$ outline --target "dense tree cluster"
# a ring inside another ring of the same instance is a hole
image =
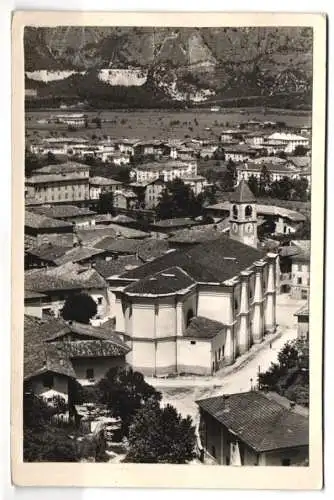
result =
[[[152,386],[146,383],[142,374],[131,369],[112,368],[99,383],[98,388],[100,400],[107,405],[112,415],[120,417],[122,422],[122,435],[128,437],[129,449],[126,461],[140,463],[185,463],[193,459],[196,440],[195,431],[190,417],[184,418],[178,413],[175,408],[169,405],[163,408],[160,406],[161,394]]]
[[[190,417],[184,418],[180,415],[174,407],[170,405],[162,408],[155,402],[150,401],[147,405],[136,413],[129,431],[129,446],[130,450],[126,460],[135,463],[164,463],[183,464],[192,460],[195,456],[195,428]]]
[[[99,382],[98,386],[101,402],[107,405],[113,415],[122,419],[122,432],[126,437],[129,431],[129,427],[133,419],[136,412],[141,408],[150,400],[157,402],[161,401],[161,394],[154,389],[154,387],[146,383],[142,374],[131,369],[120,369],[116,367],[109,370],[103,379]]]
[[[257,197],[269,197],[284,200],[307,201],[311,198],[308,191],[308,182],[306,178],[296,179],[292,179],[286,176],[279,180],[271,181],[267,168],[264,166],[261,172],[260,181],[254,175],[249,177],[248,184],[253,193]]]
[[[60,407],[49,406],[40,398],[29,392],[25,392],[23,403],[23,429],[24,461],[33,462],[75,462],[79,461],[78,451],[74,440],[69,437],[68,430],[51,424],[51,416],[62,410],[62,405],[60,401]]]
[[[265,372],[259,373],[258,378],[260,390],[267,390],[276,392],[301,405],[308,407],[309,403],[309,346],[308,341],[302,339],[298,339],[286,343],[280,351],[278,355],[277,363],[272,363],[269,369]]]
[[[172,217],[196,217],[202,215],[204,205],[215,203],[216,202],[215,189],[209,189],[197,195],[195,195],[191,187],[185,184],[182,179],[177,178],[167,183],[165,189],[162,191],[159,202],[156,208],[156,212],[159,219],[168,219]]]
[[[111,191],[101,192],[98,202],[97,207],[97,212],[101,214],[105,214],[107,213],[111,214],[113,213],[114,205],[114,199],[113,192]]]

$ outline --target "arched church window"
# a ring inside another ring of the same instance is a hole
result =
[[[194,316],[194,313],[192,309],[189,309],[187,313],[186,324],[187,328],[189,325],[191,320]]]
[[[237,205],[233,205],[232,209],[233,217],[234,218],[236,219],[238,216],[238,209]]]
[[[247,205],[245,209],[245,216],[247,217],[251,217],[252,215],[253,210],[251,206],[249,205]]]

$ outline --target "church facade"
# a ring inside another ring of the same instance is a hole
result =
[[[172,251],[153,261],[131,270],[118,277],[109,279],[110,286],[115,296],[116,330],[123,335],[131,348],[127,360],[134,368],[149,376],[163,376],[171,374],[211,374],[222,367],[233,363],[238,356],[248,351],[253,344],[261,343],[266,333],[276,330],[276,290],[279,273],[277,254],[264,252],[255,248],[256,228],[256,202],[247,185],[240,183],[231,201],[231,226],[230,237],[218,234],[216,240],[203,243],[185,251],[181,250]],[[247,228],[250,223],[253,228],[253,232]],[[232,226],[237,223],[237,230]]]

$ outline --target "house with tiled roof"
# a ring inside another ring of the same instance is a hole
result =
[[[67,204],[75,202],[83,202],[89,199],[89,166],[73,163],[68,164],[48,166],[38,170],[34,175],[26,179],[25,183],[28,198],[34,198],[38,201],[50,204],[57,204],[62,203]]]
[[[251,391],[241,393],[221,395],[196,401],[200,414],[200,422],[199,431],[201,442],[205,452],[220,465],[245,466],[308,466],[309,450],[309,425],[308,410],[274,393]]]
[[[91,296],[97,305],[97,313],[94,319],[99,320],[110,316],[110,299],[108,291],[108,284],[100,274],[90,265],[84,266],[71,262],[67,262],[61,265],[47,268],[25,270],[24,280],[25,290],[30,293],[35,292],[43,294],[42,303],[42,317],[60,317],[62,309],[67,298],[83,291]]]
[[[90,185],[90,200],[98,200],[103,192],[114,192],[122,188],[122,184],[121,182],[111,178],[107,178],[99,176],[90,177],[89,183]]]
[[[24,323],[24,380],[25,390],[30,390],[37,395],[48,399],[58,395],[66,400],[70,399],[74,379],[82,385],[89,385],[94,384],[100,380],[110,368],[117,366],[125,366],[125,356],[129,353],[129,349],[120,336],[108,327],[96,327],[75,322],[66,322],[62,320],[48,320],[25,316]]]
[[[293,315],[298,318],[297,319],[297,330],[298,338],[303,338],[308,340],[309,338],[309,303],[307,302]]]
[[[294,241],[291,241],[291,246],[297,249],[297,252],[291,256],[291,288],[290,292],[292,298],[304,300],[308,300],[309,296],[310,282],[310,240],[298,240]]]
[[[95,219],[96,213],[88,208],[81,208],[74,205],[49,205],[44,205],[32,207],[31,210],[35,213],[49,217],[65,221],[73,224],[75,228],[82,228],[80,229],[89,228],[95,225]]]
[[[45,215],[39,214],[26,210],[25,212],[24,227],[24,231],[26,243],[27,246],[37,246],[50,243],[62,246],[72,246],[74,239],[74,229],[73,224],[65,221],[52,218]]]

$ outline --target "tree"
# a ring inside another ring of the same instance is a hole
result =
[[[196,441],[195,428],[190,417],[183,418],[176,410],[173,406],[169,405],[161,409],[156,402],[151,402],[140,410],[137,413],[130,428],[129,437],[129,453],[127,457],[127,461],[137,463],[161,463],[184,464],[192,460],[195,456],[195,447]]]
[[[293,153],[294,156],[304,156],[306,155],[308,150],[304,146],[300,145],[297,145],[294,150]]]
[[[114,201],[113,192],[111,191],[107,191],[105,192],[101,192],[97,206],[97,211],[102,214],[109,213],[113,213],[113,209],[114,207],[113,203]]]
[[[142,374],[129,368],[125,369],[117,367],[110,369],[105,376],[98,384],[98,389],[101,394],[101,402],[106,405],[113,416],[122,418],[122,431],[123,435],[128,436],[129,428],[137,411],[147,404],[149,400],[157,402],[161,401],[161,394],[156,391],[154,387],[146,383]]]
[[[271,178],[267,168],[264,164],[261,170],[259,186],[259,195],[264,196],[265,196],[270,189]]]
[[[194,194],[190,186],[185,184],[182,179],[177,178],[166,184],[166,188],[162,191],[159,202],[156,209],[158,217],[161,219],[171,218],[172,216],[177,217],[191,216],[195,217],[200,215],[202,211],[202,197]]]
[[[309,348],[308,341],[304,339],[298,339],[286,343],[280,351],[278,355],[278,363],[272,363],[269,369],[265,372],[258,375],[259,387],[260,390],[268,390],[276,392],[304,406],[308,406],[309,402]]]
[[[28,177],[32,175],[34,171],[42,167],[43,166],[43,162],[40,157],[33,153],[32,154],[29,150],[25,150],[25,175]]]
[[[70,439],[65,429],[53,426],[50,422],[50,417],[58,410],[48,406],[42,399],[29,392],[25,392],[23,402],[23,449],[24,461],[31,462],[75,462],[79,461],[76,445],[74,440]]]
[[[65,302],[64,306],[62,310],[62,316],[64,320],[70,321],[76,321],[82,323],[88,324],[91,318],[95,316],[97,312],[97,307],[96,303],[91,296],[85,293],[78,293],[67,298]]]
[[[227,168],[226,172],[227,172],[226,180],[227,184],[227,188],[231,189],[234,188],[236,181],[237,177],[236,166],[234,162],[230,159],[229,160],[227,164]]]
[[[51,165],[52,164],[59,164],[59,161],[54,154],[50,151],[47,154],[47,163]]]
[[[248,180],[248,185],[251,191],[254,195],[256,198],[259,194],[259,184],[257,178],[253,175],[251,175]]]
[[[130,181],[130,169],[131,168],[122,166],[123,167],[120,167],[118,171],[115,172],[114,178],[120,182],[121,182],[124,184],[128,184]]]
[[[311,224],[310,219],[306,219],[297,230],[293,235],[294,239],[306,240],[310,240],[311,238]]]

